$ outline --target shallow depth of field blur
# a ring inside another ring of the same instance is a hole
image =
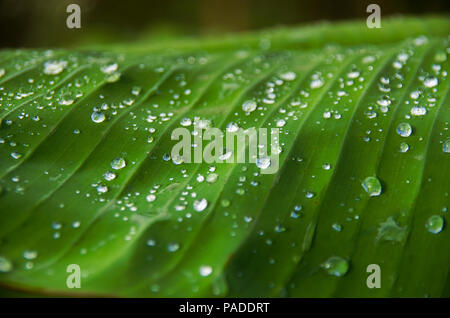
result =
[[[323,20],[332,21],[350,19],[367,19],[366,6],[373,2],[381,6],[381,18],[396,15],[414,15],[449,12],[450,4],[448,0],[380,0],[376,1],[354,0],[333,1],[329,0],[168,0],[161,1],[115,0],[0,0],[0,47],[71,47],[83,45],[112,43],[142,40],[158,41],[169,38],[187,36],[223,34],[268,28],[278,26],[299,25]],[[81,8],[81,29],[67,29],[66,24],[66,6],[71,3],[78,3]]]

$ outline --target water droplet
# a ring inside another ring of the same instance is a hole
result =
[[[180,125],[184,127],[190,126],[192,124],[192,120],[189,118],[184,118],[180,121]]]
[[[296,74],[294,72],[290,71],[285,73],[284,73],[280,75],[280,78],[286,81],[291,81],[295,80],[296,76]]]
[[[234,123],[235,122],[231,122],[227,124],[226,130],[229,132],[235,132],[239,130],[239,128],[238,124]]]
[[[105,120],[105,116],[103,112],[95,111],[91,114],[91,120],[95,123],[100,123],[104,121]]]
[[[397,127],[397,133],[402,137],[408,137],[410,136],[412,132],[412,128],[410,124],[408,123],[400,123]]]
[[[48,61],[44,63],[44,73],[48,75],[56,75],[62,72],[67,65],[67,62],[65,61]]]
[[[112,160],[110,165],[112,169],[117,170],[119,170],[125,167],[126,166],[126,162],[124,158],[120,157],[118,157]]]
[[[24,251],[22,255],[24,259],[28,260],[32,260],[36,258],[37,258],[38,254],[36,251],[32,250],[27,250],[25,251]]]
[[[156,200],[156,196],[154,194],[150,194],[146,196],[147,203],[148,202],[152,202]]]
[[[96,189],[98,193],[106,193],[108,191],[108,187],[105,185],[98,185]]]
[[[324,85],[324,81],[323,80],[319,78],[320,79],[315,79],[311,81],[310,86],[313,89],[319,88],[323,86]]]
[[[256,159],[256,166],[261,169],[266,169],[270,166],[271,162],[271,161],[269,157],[261,157]]]
[[[203,198],[204,199],[196,200],[194,201],[193,206],[195,211],[199,212],[203,211],[208,205],[208,204],[207,200]]]
[[[253,112],[257,107],[257,103],[253,100],[246,100],[242,105],[242,107],[243,111],[248,112]]]
[[[222,199],[221,202],[221,206],[224,207],[229,207],[231,203],[228,199]]]
[[[437,234],[441,232],[444,226],[444,219],[442,216],[436,215],[432,215],[427,221],[425,225],[426,228],[430,233]]]
[[[10,153],[10,155],[13,159],[17,159],[16,160],[21,158],[22,156],[22,154],[17,152],[14,152]]]
[[[13,269],[13,265],[12,265],[11,261],[6,258],[2,256],[0,256],[0,273],[5,273],[9,272]]]
[[[403,153],[407,152],[409,149],[409,145],[407,143],[403,142],[402,142],[399,147],[399,151]]]
[[[421,106],[415,106],[411,108],[410,113],[414,116],[422,116],[426,115],[427,111],[425,107]]]
[[[331,168],[331,164],[327,163],[324,163],[322,166],[323,169],[326,170],[330,170]]]
[[[111,181],[115,179],[116,178],[116,174],[110,171],[106,171],[108,172],[105,172],[103,176],[106,181]]]
[[[338,277],[344,276],[348,271],[349,267],[349,265],[348,261],[341,257],[337,256],[331,256],[327,261],[322,264],[321,265],[322,268],[330,275]]]
[[[283,119],[279,119],[278,121],[277,119],[276,126],[279,127],[283,127],[286,123],[287,122]]]
[[[332,226],[332,227],[335,231],[340,232],[342,231],[342,225],[338,224],[339,223],[334,223]]]
[[[206,277],[210,275],[211,275],[213,270],[211,266],[204,265],[199,268],[199,272],[202,277]]]
[[[118,64],[116,63],[111,63],[113,64],[106,65],[101,67],[101,71],[105,74],[111,74],[116,71],[117,71],[118,67]]]
[[[438,85],[438,80],[437,78],[432,76],[429,76],[425,78],[423,82],[426,87],[430,88],[434,87]]]
[[[378,196],[380,195],[382,191],[382,187],[380,182],[378,178],[373,176],[369,177],[367,177],[362,183],[362,185],[364,189],[371,197],[374,196]]]
[[[214,173],[210,173],[212,174],[207,175],[206,180],[208,183],[212,183],[216,182],[218,178],[218,174]]]
[[[307,191],[305,195],[305,197],[309,199],[309,198],[313,198],[315,196],[314,192],[310,191]]]
[[[443,152],[448,153],[450,153],[450,139],[449,139],[444,142],[442,147],[443,151]]]
[[[177,243],[169,243],[167,247],[168,251],[171,252],[176,252],[178,249],[179,251],[180,245]]]

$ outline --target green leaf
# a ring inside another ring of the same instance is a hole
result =
[[[162,44],[147,42],[92,50],[0,50],[0,291],[1,295],[164,297],[283,297],[450,297],[450,233],[447,228],[450,185],[448,63],[448,17],[386,19],[382,29],[367,29],[364,21],[268,31],[216,39],[188,39]],[[169,155],[176,142],[170,138],[175,128],[184,127],[191,131],[203,123],[225,131],[231,122],[242,128],[279,128],[279,170],[267,175],[253,163],[180,163]],[[68,266],[75,263],[81,268],[81,288],[67,288]],[[369,264],[380,265],[381,288],[367,288]],[[256,101],[256,111],[243,111],[243,103]]]

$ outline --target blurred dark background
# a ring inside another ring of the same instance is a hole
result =
[[[0,0],[0,47],[40,47],[69,46],[131,41],[148,38],[154,41],[177,36],[208,35],[247,31],[276,26],[297,25],[320,20],[367,19],[366,8],[368,4],[375,3],[381,6],[381,18],[393,15],[415,15],[435,13],[448,13],[450,0],[344,0],[340,1],[324,0],[162,0],[158,1],[116,0]],[[81,29],[67,29],[66,24],[66,6],[71,3],[79,4],[81,8]]]

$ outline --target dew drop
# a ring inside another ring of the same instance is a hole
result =
[[[105,185],[98,185],[96,189],[99,194],[100,192],[100,194],[108,192],[108,187]]]
[[[410,113],[414,116],[422,116],[426,115],[427,111],[425,107],[421,106],[413,106],[415,107],[411,108]]]
[[[364,189],[371,197],[374,196],[378,196],[380,195],[382,191],[382,187],[380,182],[378,178],[373,176],[369,177],[367,177],[362,183],[362,185]]]
[[[27,250],[25,251],[24,251],[22,255],[24,259],[28,260],[32,260],[36,258],[37,258],[38,254],[36,251],[32,250]]]
[[[444,153],[450,153],[450,139],[446,140],[443,144],[442,149]]]
[[[280,75],[280,78],[286,81],[291,81],[295,80],[296,76],[296,74],[294,72],[290,71],[285,73],[284,73]]]
[[[124,158],[120,157],[118,157],[112,160],[110,165],[112,169],[117,170],[119,170],[125,167],[126,166],[126,162]]]
[[[172,253],[177,251],[178,249],[179,251],[180,245],[177,243],[169,243],[167,247],[167,249],[169,252],[173,252]]]
[[[103,112],[95,111],[91,114],[91,120],[95,123],[100,123],[104,121],[105,120],[105,116]]]
[[[106,171],[108,172],[105,172],[103,176],[106,181],[111,181],[115,179],[116,178],[116,174],[110,171]]]
[[[154,194],[150,194],[146,196],[146,201],[148,202],[152,202],[156,200],[156,196]]]
[[[256,159],[256,166],[261,169],[263,170],[268,168],[270,166],[271,162],[270,158],[268,157],[261,157]]]
[[[438,85],[438,79],[435,77],[429,76],[425,78],[423,82],[426,87],[430,88],[434,87]]]
[[[195,211],[200,212],[204,210],[208,205],[208,204],[207,200],[203,198],[204,199],[196,200],[194,201],[193,206]]]
[[[56,75],[62,72],[67,65],[67,62],[65,61],[48,61],[44,63],[44,73],[48,75]]]
[[[13,268],[13,266],[10,260],[2,256],[0,256],[0,273],[5,273],[10,272]]]
[[[444,226],[444,219],[442,216],[436,215],[432,215],[427,221],[425,225],[426,228],[430,233],[437,234],[441,232]]]
[[[407,143],[403,142],[402,142],[399,147],[399,152],[405,153],[406,152],[409,150],[409,145]]]
[[[349,267],[349,265],[348,261],[341,257],[337,256],[331,256],[327,261],[322,264],[321,265],[322,268],[330,275],[338,277],[344,276],[348,271]]]
[[[402,137],[409,137],[412,133],[412,128],[410,124],[408,123],[400,123],[397,127],[397,133]]]
[[[202,277],[206,277],[212,274],[213,270],[211,266],[204,265],[199,268],[199,272]]]
[[[248,112],[253,112],[257,107],[257,103],[253,100],[246,100],[242,105],[242,107],[243,111]]]

